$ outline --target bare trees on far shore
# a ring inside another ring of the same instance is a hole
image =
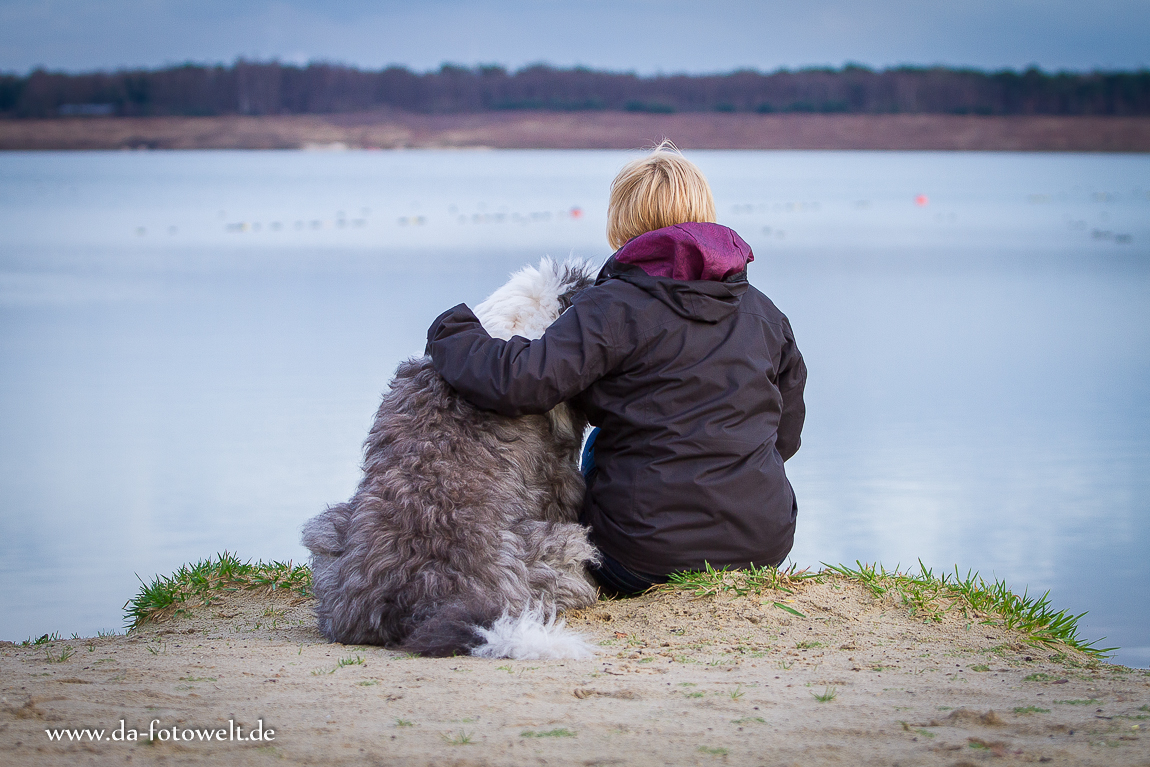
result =
[[[424,113],[451,113],[517,109],[571,110],[617,110],[659,112],[791,112],[980,114],[995,115],[1150,115],[1150,69],[1130,72],[1046,73],[1039,70],[986,72],[975,70],[903,67],[878,71],[859,66],[764,73],[748,70],[716,75],[663,75],[647,77],[579,68],[561,69],[538,65],[511,72],[495,65],[467,68],[445,64],[435,72],[418,73],[399,67],[370,71],[322,63],[300,66],[240,61],[231,66],[185,65],[161,69],[71,74],[37,70],[27,75],[0,75],[0,116],[12,118],[81,115],[248,115],[315,114],[388,110]]]

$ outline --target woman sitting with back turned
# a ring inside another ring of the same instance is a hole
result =
[[[805,412],[803,397],[806,370],[787,319],[766,296],[748,284],[746,270],[753,256],[750,248],[732,229],[716,224],[711,190],[700,170],[665,141],[648,156],[625,165],[611,186],[607,238],[617,250],[605,264],[594,286],[582,292],[539,340],[490,338],[471,311],[462,304],[441,315],[429,329],[427,350],[437,371],[464,397],[476,405],[510,416],[543,412],[568,399],[598,428],[583,456],[588,488],[581,517],[603,559],[591,572],[606,595],[634,595],[678,571],[715,567],[778,566],[792,548],[798,506],[782,463],[798,451]]]

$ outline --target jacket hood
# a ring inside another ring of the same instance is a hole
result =
[[[747,264],[755,259],[750,247],[733,229],[718,224],[690,222],[647,232],[629,241],[613,255],[618,263],[636,265],[649,275],[680,280],[721,280],[745,270]]]
[[[621,279],[645,291],[685,318],[706,322],[717,322],[736,310],[741,296],[747,291],[746,266],[754,258],[749,245],[730,228],[710,223],[686,223],[648,232],[629,241],[606,262],[599,276],[599,282],[612,278]]]

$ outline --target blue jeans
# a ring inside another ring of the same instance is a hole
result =
[[[653,585],[667,582],[667,576],[640,573],[632,570],[600,551],[600,564],[588,568],[597,583],[603,596],[614,598],[636,596],[645,592]],[[595,427],[589,436],[583,450],[579,467],[588,485],[597,469],[594,457],[594,444],[600,431]]]
[[[600,428],[596,427],[591,431],[583,448],[580,463],[580,470],[585,479],[589,483],[591,474],[596,468],[594,457],[594,444],[600,432]]]

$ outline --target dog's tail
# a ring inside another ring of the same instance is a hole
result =
[[[461,654],[467,654],[484,643],[484,639],[479,632],[482,625],[493,623],[499,613],[498,609],[486,604],[470,604],[462,600],[441,605],[431,614],[417,617],[402,646],[403,650],[433,657],[444,657]]]
[[[541,609],[528,609],[515,618],[505,611],[489,628],[476,628],[485,642],[471,650],[472,655],[491,658],[534,659],[587,658],[595,656],[595,651],[581,635],[567,628],[564,620],[552,614],[545,617]]]
[[[578,634],[567,628],[564,621],[535,608],[526,609],[517,616],[486,606],[468,606],[461,601],[446,606],[416,625],[403,643],[403,650],[436,657],[465,654],[489,658],[534,659],[587,658],[595,654],[593,648]]]

